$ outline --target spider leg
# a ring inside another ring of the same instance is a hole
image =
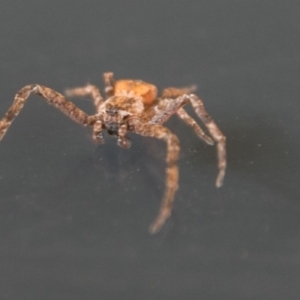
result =
[[[192,85],[192,86],[180,88],[170,87],[164,89],[162,93],[162,98],[176,98],[185,94],[190,94],[196,91],[197,87],[196,85]]]
[[[166,128],[160,125],[156,124],[145,124],[137,123],[134,127],[134,132],[143,136],[147,136],[156,138],[164,140],[167,144],[167,150],[166,161],[167,165],[166,170],[165,189],[164,194],[158,215],[157,217],[151,225],[149,229],[150,233],[154,234],[158,232],[171,214],[174,198],[176,192],[178,188],[178,181],[179,173],[177,163],[180,147],[178,138],[170,131]]]
[[[216,143],[217,147],[218,165],[219,172],[217,176],[216,183],[216,187],[221,187],[223,183],[227,163],[226,156],[226,138],[216,124],[210,115],[206,111],[203,104],[202,100],[192,93],[191,95],[187,95],[196,113],[205,125],[207,128],[213,139]]]
[[[69,97],[90,97],[93,101],[94,105],[99,113],[99,111],[100,107],[104,100],[99,89],[96,86],[89,84],[84,87],[79,87],[65,90],[65,94]],[[103,144],[104,140],[102,132],[102,122],[98,119],[93,126],[93,133],[92,137],[94,142],[97,144]]]
[[[47,87],[36,84],[32,84],[24,87],[15,95],[14,102],[0,122],[0,139],[1,141],[9,127],[15,118],[19,113],[23,107],[26,101],[31,94],[35,94],[40,96],[45,99],[48,103],[52,105],[61,111],[69,117],[75,121],[85,126],[94,124],[96,116],[89,116],[81,110],[59,93]]]
[[[182,108],[181,108],[177,110],[177,114],[185,123],[193,128],[195,132],[198,136],[200,138],[206,143],[210,145],[214,145],[214,141],[208,136],[206,135],[202,129],[196,122],[193,118],[189,116],[187,112]]]
[[[103,76],[105,87],[105,92],[107,97],[109,97],[113,96],[114,92],[114,82],[115,82],[113,73],[111,72],[107,72],[103,74]]]
[[[213,140],[208,136],[207,136],[201,128],[192,117],[190,117],[186,111],[181,107],[189,101],[186,97],[186,93],[174,99],[172,98],[167,98],[161,99],[159,103],[156,108],[156,113],[150,121],[151,124],[161,124],[167,121],[172,115],[176,113],[186,124],[192,127],[197,135],[206,143],[210,145],[214,144]]]
[[[83,87],[79,87],[65,90],[65,95],[68,97],[90,97],[93,101],[94,104],[97,110],[99,107],[103,102],[104,101],[100,91],[96,86],[89,84]]]
[[[185,94],[174,99],[170,98],[166,98],[160,99],[156,107],[155,108],[155,114],[149,122],[151,124],[162,124],[165,122],[183,106],[189,102],[189,100],[186,96]]]

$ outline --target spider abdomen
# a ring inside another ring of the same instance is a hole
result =
[[[119,80],[115,82],[114,91],[114,96],[118,96],[141,97],[144,104],[145,105],[149,105],[153,104],[157,97],[157,89],[154,85],[144,82],[140,80]]]

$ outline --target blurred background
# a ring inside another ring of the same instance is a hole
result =
[[[125,1],[109,0],[71,1],[1,0],[0,6],[0,113],[4,116],[18,90],[29,83],[40,83],[61,92],[68,88],[92,83],[102,88],[102,72],[113,71],[116,78],[136,78],[156,84],[158,88],[196,84],[207,109],[228,138],[228,170],[223,188],[215,189],[214,183],[217,172],[215,148],[204,145],[191,130],[175,116],[166,124],[181,140],[180,169],[180,186],[175,199],[173,214],[159,234],[152,236],[148,234],[148,227],[157,214],[164,188],[165,144],[158,140],[131,135],[132,145],[130,151],[117,147],[115,138],[105,135],[106,143],[100,147],[91,142],[91,129],[81,127],[36,96],[32,96],[0,144],[0,299],[73,299],[212,299],[273,299],[300,299],[300,192],[299,188],[300,110],[299,98],[300,52],[300,1],[228,0]],[[94,112],[91,100],[75,99],[74,103],[90,114]]]

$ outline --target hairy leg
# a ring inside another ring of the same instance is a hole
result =
[[[99,111],[100,105],[102,104],[104,100],[99,89],[95,86],[89,84],[84,87],[79,87],[65,90],[65,94],[69,97],[90,97],[93,101],[95,107],[96,107],[98,113]],[[94,142],[97,144],[103,144],[104,140],[102,132],[102,122],[98,119],[93,126],[93,133],[92,137]]]
[[[85,126],[88,125],[92,125],[95,121],[95,116],[89,116],[81,110],[59,93],[47,87],[36,84],[31,84],[33,85],[28,85],[22,88],[15,96],[14,102],[0,122],[0,139],[1,141],[9,127],[15,118],[19,113],[23,107],[26,101],[31,94],[35,94],[40,96],[45,99],[48,103],[52,105],[61,111],[65,114],[70,118],[79,123]]]
[[[162,93],[162,98],[176,98],[185,94],[190,94],[196,91],[197,87],[196,85],[192,85],[192,86],[180,88],[170,87],[164,89]]]
[[[114,82],[115,82],[113,73],[111,72],[107,72],[103,74],[104,83],[105,87],[105,92],[107,97],[109,97],[113,96],[114,92]]]
[[[167,150],[166,161],[167,165],[166,169],[165,190],[159,212],[157,217],[151,225],[149,229],[150,233],[154,234],[158,232],[171,214],[175,194],[178,188],[178,181],[179,173],[177,164],[179,153],[180,147],[178,138],[170,131],[166,128],[160,125],[145,124],[137,123],[134,127],[134,132],[143,136],[147,136],[156,138],[164,140],[167,144]]]
[[[185,95],[183,95],[173,99],[174,98],[169,98],[159,99],[159,101],[156,107],[155,108],[155,113],[151,120],[150,119],[149,124],[162,124],[164,123],[183,106],[190,101],[189,100]]]
[[[213,140],[208,136],[207,136],[201,128],[192,117],[190,117],[186,111],[181,107],[190,101],[187,98],[185,94],[174,99],[170,98],[161,99],[156,108],[156,113],[149,123],[152,124],[162,124],[168,120],[172,115],[176,113],[186,124],[192,127],[197,135],[206,143],[210,145],[214,144]]]
[[[177,114],[185,123],[193,128],[195,132],[198,136],[200,138],[206,143],[210,145],[214,145],[214,141],[208,136],[207,136],[201,128],[192,117],[190,117],[186,111],[182,108],[180,108],[177,112]]]
[[[218,166],[219,172],[216,181],[216,186],[221,187],[223,183],[227,163],[226,154],[226,138],[216,124],[210,115],[206,111],[203,102],[196,95],[192,94],[187,96],[188,97],[196,113],[205,125],[213,139],[216,143],[217,147],[218,162]]]
[[[79,87],[65,90],[65,95],[68,97],[90,97],[93,101],[94,104],[97,110],[99,107],[103,102],[104,101],[100,91],[96,86],[89,84],[83,87]]]

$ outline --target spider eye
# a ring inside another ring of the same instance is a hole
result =
[[[116,116],[118,114],[118,110],[116,108],[110,107],[112,108],[107,108],[106,111],[106,113],[110,115],[111,116]]]

